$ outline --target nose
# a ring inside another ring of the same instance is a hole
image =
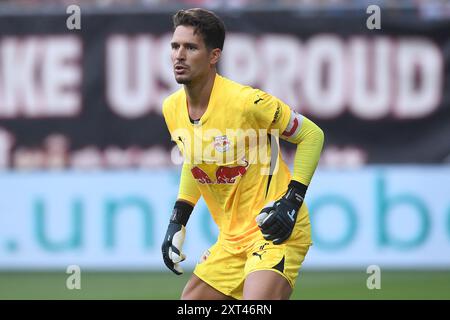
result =
[[[176,50],[175,54],[175,58],[178,60],[185,60],[185,53],[186,53],[185,49],[181,46]]]

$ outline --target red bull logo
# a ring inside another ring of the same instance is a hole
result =
[[[238,177],[242,176],[246,173],[248,166],[248,162],[246,161],[246,165],[241,165],[232,167],[224,166],[220,166],[216,171],[216,181],[212,182],[208,175],[201,169],[197,167],[191,169],[193,176],[199,183],[205,184],[205,183],[209,184],[213,183],[222,184],[230,184],[234,183]]]
[[[214,145],[215,149],[219,152],[224,152],[228,151],[231,143],[226,135],[222,135],[224,136],[220,136],[214,137]]]
[[[246,173],[248,165],[248,163],[246,160],[246,164],[244,167],[243,165],[231,167],[227,167],[223,166],[219,167],[216,171],[216,176],[217,182],[218,184],[235,183],[235,181],[238,177],[242,176]]]
[[[193,167],[191,170],[193,176],[199,183],[203,184],[207,183],[208,184],[212,183],[212,182],[208,175],[201,169],[197,167]]]

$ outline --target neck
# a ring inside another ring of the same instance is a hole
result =
[[[216,72],[209,72],[207,76],[195,82],[196,83],[185,84],[184,87],[189,108],[192,112],[198,113],[206,110],[210,97],[214,83]]]

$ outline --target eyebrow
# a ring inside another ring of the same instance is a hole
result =
[[[198,47],[198,44],[190,42],[184,42],[186,43],[181,43],[186,46],[187,45],[191,46]],[[180,45],[180,43],[175,41],[173,41],[172,40],[171,45],[177,44]]]

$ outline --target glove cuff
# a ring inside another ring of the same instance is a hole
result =
[[[292,179],[288,186],[288,190],[284,197],[286,199],[291,202],[296,204],[299,209],[302,204],[308,187],[308,186],[305,185],[297,181],[293,180]]]
[[[169,222],[173,222],[178,223],[184,226],[186,226],[186,225],[193,210],[193,206],[183,201],[176,201],[174,208],[172,212],[172,215]]]

